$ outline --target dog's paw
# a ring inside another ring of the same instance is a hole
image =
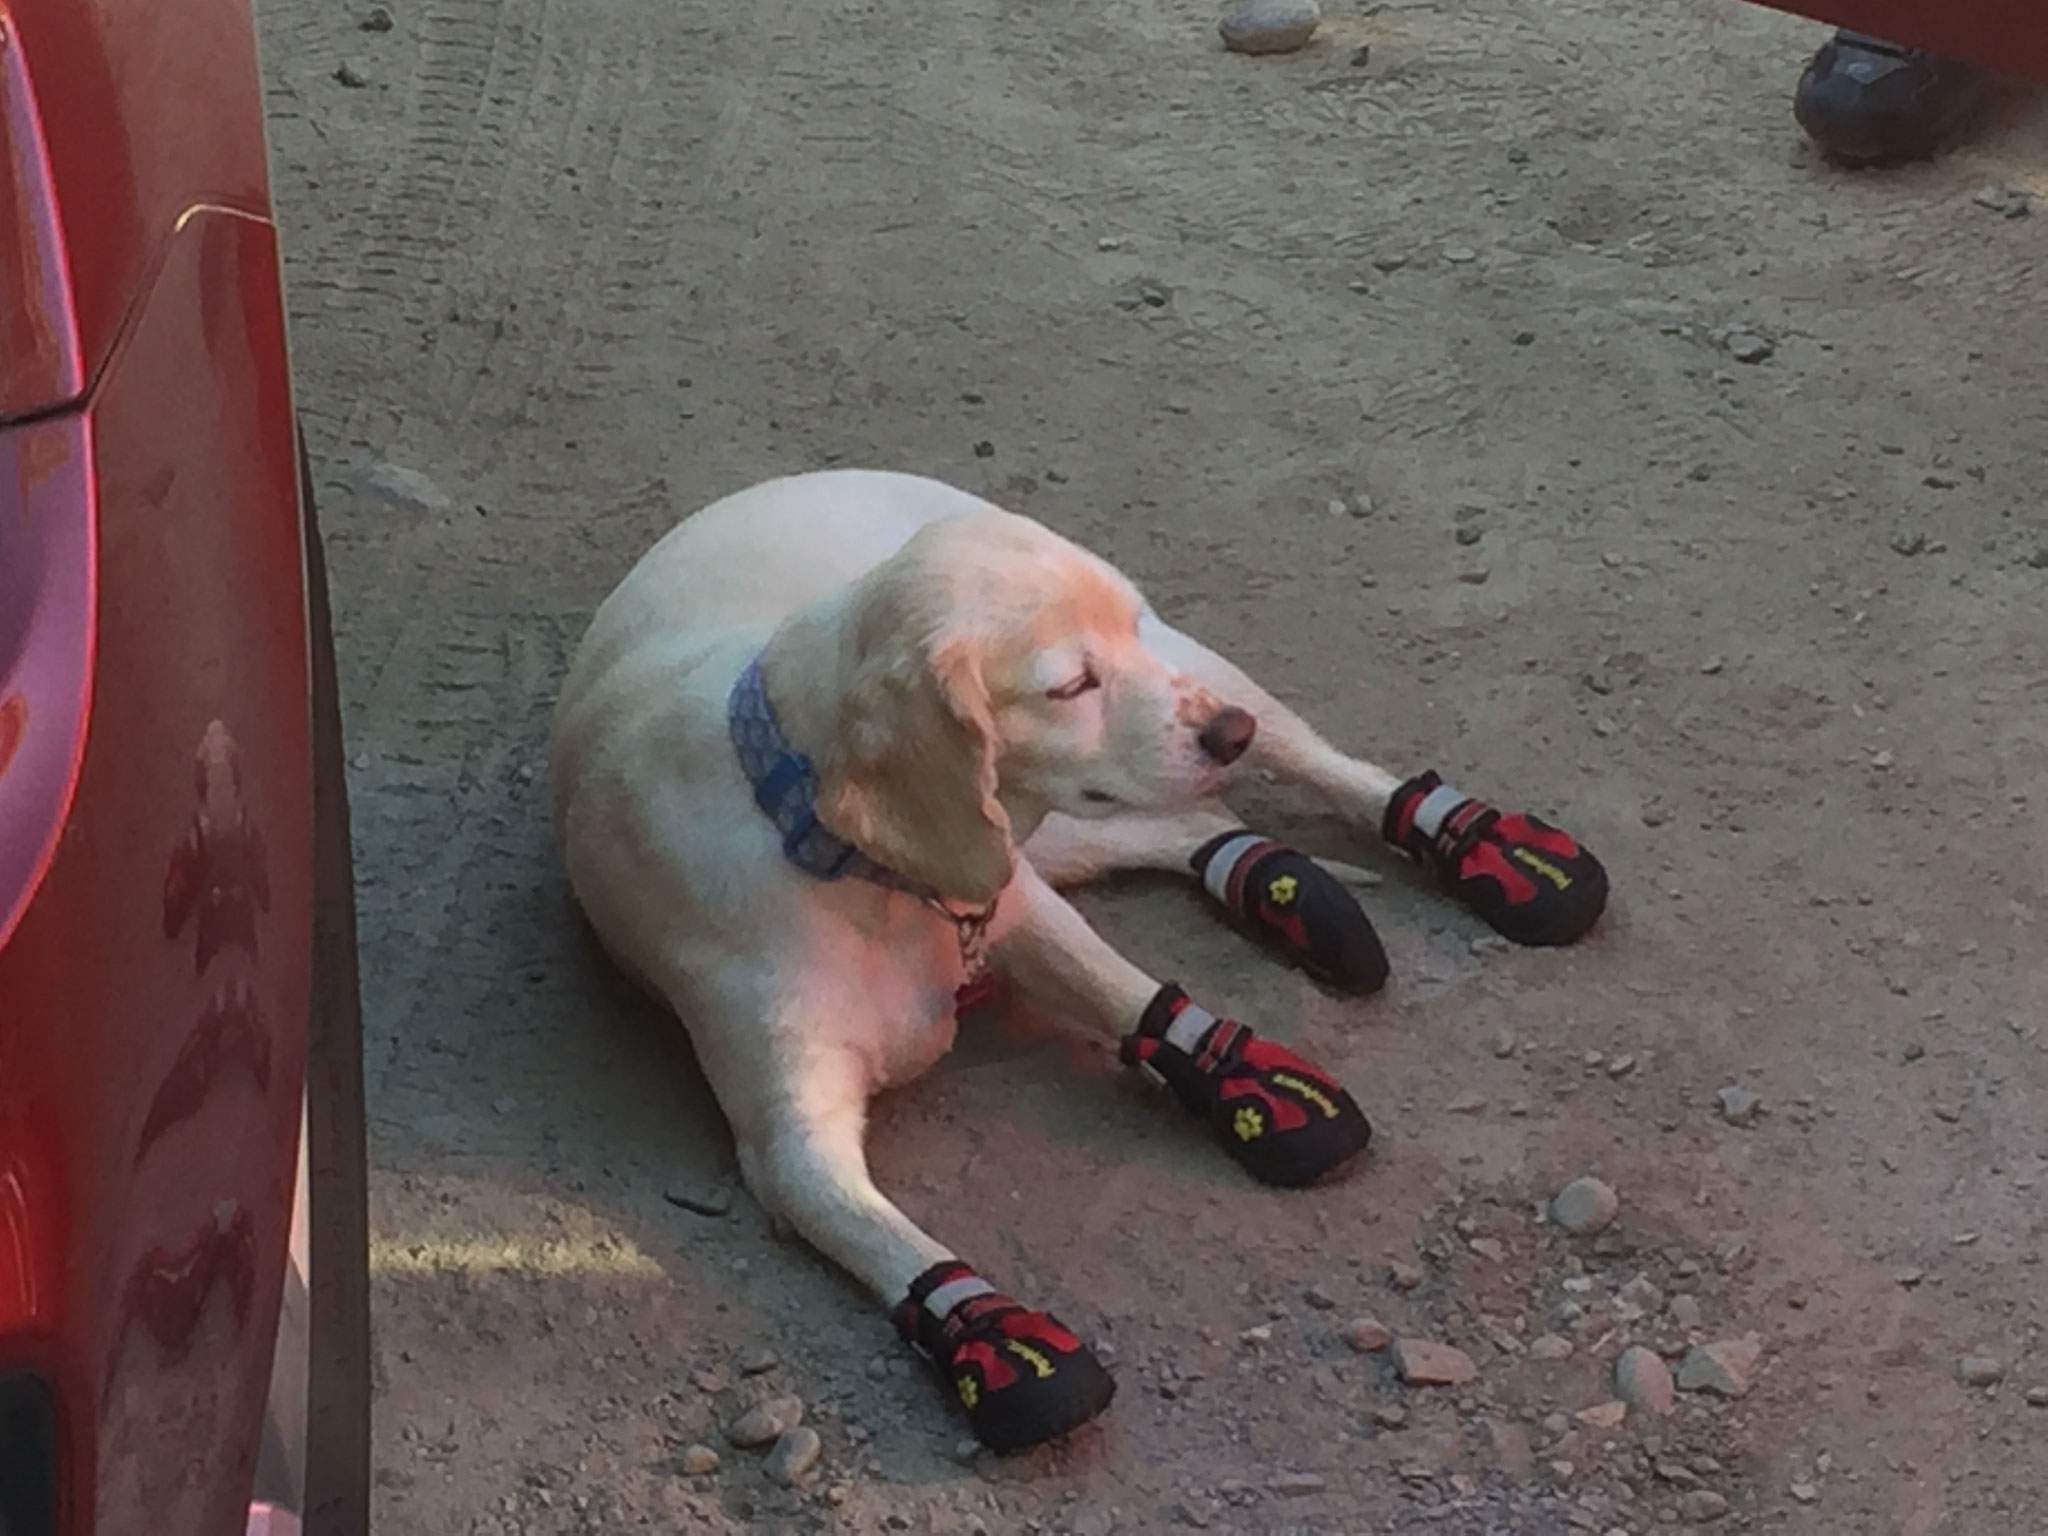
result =
[[[998,1454],[1024,1450],[1064,1436],[1101,1414],[1115,1395],[1115,1381],[1088,1348],[1050,1314],[1027,1309],[993,1287],[964,1263],[949,1259],[920,1274],[893,1315],[898,1332],[929,1358],[946,1390],[959,1402],[977,1439]]]
[[[1603,914],[1609,891],[1608,875],[1599,861],[1570,835],[1527,813],[1505,814],[1444,784],[1432,771],[1405,782],[1390,800],[1382,830],[1387,841],[1435,871],[1450,893],[1504,937],[1526,946],[1569,945],[1585,935]]]
[[[1371,1141],[1372,1127],[1353,1097],[1327,1073],[1233,1020],[1216,1018],[1195,1006],[1178,986],[1168,983],[1148,1007],[1136,1031],[1122,1041],[1122,1059],[1171,1089],[1186,1107],[1213,1128],[1229,1155],[1261,1182],[1286,1187],[1304,1186],[1327,1176],[1362,1153]]]
[[[1242,831],[1217,836],[1197,851],[1189,862],[1210,895],[1237,922],[1328,987],[1360,996],[1380,990],[1388,980],[1389,964],[1380,939],[1352,892],[1336,877],[1303,854],[1274,840]]]

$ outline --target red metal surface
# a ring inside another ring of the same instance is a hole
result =
[[[89,381],[103,367],[130,307],[146,287],[148,274],[183,209],[202,201],[267,215],[268,199],[261,98],[248,0],[7,0],[3,14],[35,85],[52,188],[58,205],[83,376]]]
[[[1924,0],[1762,0],[1772,8],[1864,32],[1995,71],[2048,83],[2048,9],[2035,0],[1946,0],[1936,5]]]
[[[0,431],[0,1368],[37,1368],[56,1386],[63,1421],[65,1536],[224,1536],[244,1529],[289,1232],[310,957],[311,802],[304,578],[293,423],[274,234],[267,221],[259,91],[246,0],[21,0],[0,13],[0,247],[0,416],[33,396],[85,390],[74,410]],[[34,133],[20,60],[41,107],[42,149],[23,149]]]
[[[63,232],[57,219],[54,187],[27,61],[10,24],[0,22],[0,167],[0,228],[14,233],[16,238],[0,240],[0,420],[77,397],[84,388],[84,373]]]

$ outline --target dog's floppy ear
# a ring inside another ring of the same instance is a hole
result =
[[[982,664],[983,647],[977,638],[954,627],[886,579],[864,604],[840,701],[835,741],[819,762],[819,814],[828,827],[892,870],[955,900],[981,905],[993,900],[1010,882],[1016,860],[1010,820],[997,798],[997,740]]]

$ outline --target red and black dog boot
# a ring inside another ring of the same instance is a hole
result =
[[[1212,898],[1241,926],[1280,951],[1318,981],[1337,991],[1362,995],[1379,991],[1388,979],[1389,965],[1381,940],[1350,890],[1309,857],[1276,841],[1242,830],[1217,836],[1198,849],[1189,862]]]
[[[1449,892],[1503,936],[1525,946],[1569,945],[1585,935],[1603,913],[1609,890],[1608,876],[1599,861],[1570,835],[1529,814],[1506,814],[1445,784],[1435,772],[1427,772],[1402,784],[1390,801],[1382,829],[1385,839],[1437,873]]]
[[[1168,982],[1147,1007],[1135,1031],[1121,1042],[1121,1060],[1172,1090],[1184,1105],[1216,1131],[1225,1149],[1246,1170],[1266,1184],[1294,1187],[1310,1184],[1349,1162],[1367,1147],[1373,1131],[1353,1097],[1325,1072],[1232,1020],[1220,1019],[1195,1005],[1177,985]]]
[[[1064,1436],[1105,1411],[1115,1394],[1116,1382],[1088,1348],[1050,1314],[1029,1310],[1000,1292],[963,1262],[948,1259],[932,1266],[914,1280],[892,1316],[900,1335],[930,1359],[944,1386],[962,1405],[974,1435],[991,1450],[1005,1454],[1030,1448]]]

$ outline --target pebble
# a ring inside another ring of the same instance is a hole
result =
[[[388,8],[380,5],[371,8],[359,25],[361,31],[375,33],[387,33],[393,30],[394,22],[392,14]]]
[[[1691,1330],[1700,1327],[1703,1321],[1703,1309],[1697,1297],[1689,1294],[1681,1294],[1672,1298],[1669,1304],[1669,1313],[1674,1322],[1684,1329]]]
[[[1998,1360],[1987,1356],[1965,1355],[1958,1363],[1958,1376],[1964,1385],[1974,1387],[1991,1387],[2003,1379],[2004,1367]]]
[[[1503,1032],[1495,1038],[1492,1048],[1495,1058],[1508,1059],[1515,1055],[1518,1047],[1516,1037],[1511,1032]]]
[[[1617,1298],[1624,1303],[1638,1308],[1643,1315],[1655,1314],[1664,1307],[1663,1293],[1647,1276],[1639,1274],[1622,1286]]]
[[[366,87],[370,81],[345,61],[334,70],[332,78],[345,88],[358,89]]]
[[[1569,1357],[1573,1350],[1571,1341],[1557,1334],[1544,1334],[1531,1341],[1527,1349],[1530,1358],[1541,1361],[1557,1361]]]
[[[1599,1232],[1612,1223],[1619,1211],[1619,1199],[1613,1190],[1602,1181],[1590,1176],[1583,1176],[1570,1181],[1551,1202],[1550,1213],[1553,1222],[1574,1234],[1587,1235]]]
[[[680,1469],[685,1476],[705,1476],[716,1472],[720,1464],[720,1458],[715,1450],[703,1444],[691,1444],[682,1451],[679,1458]]]
[[[1727,1514],[1729,1506],[1726,1498],[1717,1492],[1707,1489],[1694,1489],[1684,1494],[1679,1501],[1679,1510],[1682,1518],[1691,1524],[1705,1524],[1718,1520]]]
[[[767,1459],[766,1465],[769,1476],[784,1486],[794,1486],[818,1463],[823,1447],[816,1431],[804,1425],[790,1429],[778,1437]]]
[[[1795,1501],[1805,1504],[1816,1502],[1819,1496],[1819,1491],[1816,1485],[1803,1481],[1795,1481],[1789,1485],[1789,1492]]]
[[[709,1217],[721,1217],[729,1214],[732,1207],[732,1196],[729,1188],[721,1185],[707,1186],[674,1186],[664,1191],[663,1197],[668,1203],[697,1214]]]
[[[2027,192],[2017,187],[1989,184],[1977,190],[1971,199],[1977,205],[2011,218],[2025,217],[2030,211],[2031,205]]]
[[[429,477],[418,471],[391,463],[379,462],[365,467],[356,478],[358,488],[400,506],[417,511],[441,510],[449,505],[449,498]]]
[[[1296,1496],[1321,1492],[1326,1486],[1325,1478],[1315,1474],[1302,1472],[1284,1472],[1274,1477],[1269,1485],[1275,1493],[1285,1496]]]
[[[784,1394],[769,1398],[747,1410],[728,1427],[727,1436],[733,1445],[743,1448],[756,1448],[773,1443],[800,1424],[804,1414],[804,1405],[797,1396]]]
[[[1716,1100],[1721,1118],[1730,1125],[1744,1127],[1752,1125],[1763,1107],[1761,1099],[1750,1091],[1737,1085],[1728,1085],[1717,1091]]]
[[[1361,1353],[1373,1353],[1386,1349],[1393,1341],[1391,1330],[1376,1318],[1366,1316],[1355,1319],[1347,1325],[1343,1332],[1344,1341],[1354,1350]]]
[[[1455,1096],[1446,1106],[1446,1112],[1456,1114],[1477,1114],[1484,1110],[1488,1101],[1485,1095],[1474,1091],[1468,1091]]]
[[[1612,1430],[1620,1427],[1625,1420],[1629,1406],[1626,1402],[1610,1400],[1579,1411],[1575,1416],[1580,1422],[1597,1429]]]
[[[2028,1389],[2025,1395],[2025,1401],[2030,1406],[2038,1408],[2048,1408],[2048,1386],[2036,1386]]]
[[[1775,343],[1767,337],[1753,330],[1735,329],[1728,334],[1725,345],[1729,355],[1739,362],[1747,364],[1758,364],[1772,357],[1775,351]]]
[[[1321,19],[1319,0],[1244,0],[1226,13],[1219,23],[1219,32],[1227,48],[1248,55],[1297,51],[1308,43]]]
[[[1406,1292],[1414,1290],[1422,1282],[1423,1272],[1416,1266],[1400,1262],[1390,1264],[1388,1276],[1389,1282],[1396,1291]]]
[[[1614,1376],[1616,1394],[1629,1406],[1660,1417],[1671,1414],[1675,1405],[1674,1381],[1663,1359],[1651,1349],[1638,1345],[1627,1348],[1616,1361]]]
[[[1624,1054],[1615,1057],[1607,1063],[1606,1070],[1609,1077],[1615,1079],[1626,1077],[1635,1071],[1638,1061],[1632,1054]]]
[[[1467,264],[1477,259],[1477,252],[1470,247],[1458,245],[1444,247],[1443,254],[1445,260],[1454,264]]]
[[[754,1354],[741,1364],[742,1375],[753,1376],[764,1374],[774,1370],[779,1364],[779,1358],[773,1351],[763,1350]]]
[[[1748,1392],[1754,1371],[1762,1352],[1761,1343],[1753,1337],[1718,1341],[1691,1348],[1682,1360],[1676,1379],[1678,1389],[1689,1392],[1705,1391],[1729,1398],[1740,1398]]]
[[[1900,1269],[1894,1273],[1894,1282],[1903,1288],[1915,1288],[1926,1279],[1926,1270],[1916,1266],[1909,1266]]]
[[[1408,1418],[1406,1409],[1396,1404],[1388,1404],[1375,1407],[1371,1412],[1370,1416],[1374,1424],[1383,1429],[1398,1430],[1406,1426]]]
[[[1395,1346],[1396,1365],[1404,1382],[1413,1385],[1462,1385],[1477,1378],[1477,1369],[1470,1357],[1456,1347],[1428,1340],[1402,1339]]]

